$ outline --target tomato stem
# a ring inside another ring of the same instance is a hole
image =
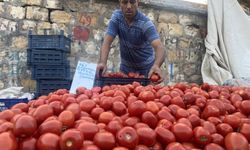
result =
[[[72,147],[73,143],[71,140],[68,140],[66,143],[67,148],[68,147]]]

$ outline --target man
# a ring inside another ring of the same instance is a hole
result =
[[[143,14],[138,10],[138,6],[139,0],[119,0],[120,4],[120,9],[115,11],[114,12],[108,25],[107,31],[101,48],[100,57],[97,67],[97,72],[99,75],[99,70],[105,72],[108,55],[110,50],[110,46],[117,34],[119,36],[120,44],[120,52],[121,60],[120,71],[126,74],[130,72],[136,72],[150,78],[153,73],[154,73],[160,76],[159,83],[163,81],[163,76],[162,72],[160,68],[165,58],[165,51],[162,43],[161,43],[159,35],[153,23]]]

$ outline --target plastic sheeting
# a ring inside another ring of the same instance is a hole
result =
[[[249,78],[250,76],[250,18],[243,10],[237,0],[208,0],[208,21],[207,28],[208,32],[207,36],[205,40],[206,52],[202,65],[202,73],[203,81],[208,83],[217,85],[221,85],[227,80],[235,78]]]

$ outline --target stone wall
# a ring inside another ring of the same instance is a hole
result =
[[[112,2],[98,2],[92,3],[88,1],[80,0],[4,0],[0,1],[0,89],[15,86],[23,86],[25,91],[31,92],[35,91],[35,81],[31,79],[31,71],[26,64],[27,57],[26,52],[28,42],[28,30],[32,30],[33,34],[44,34],[45,28],[48,34],[59,34],[60,30],[64,30],[65,36],[71,36],[72,40],[72,44],[71,53],[68,57],[70,61],[71,72],[72,76],[79,60],[96,63],[99,56],[99,51],[105,31],[107,25],[113,10],[118,8],[118,3]],[[205,51],[203,40],[206,34],[206,16],[178,12],[178,10],[174,10],[156,9],[149,6],[141,6],[140,10],[146,14],[156,25],[167,51],[167,58],[163,66],[164,73],[166,77],[165,84],[172,82],[191,82],[200,83],[202,82],[200,70],[203,55]],[[113,43],[110,56],[108,62],[108,69],[111,71],[119,71],[119,44],[117,38]]]

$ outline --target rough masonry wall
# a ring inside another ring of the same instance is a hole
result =
[[[71,35],[73,40],[72,44],[71,53],[68,57],[70,61],[71,72],[72,76],[79,60],[96,63],[98,59],[101,43],[109,20],[114,9],[118,8],[118,3],[91,3],[88,1],[70,0],[2,0],[0,3],[0,89],[15,86],[23,86],[25,90],[31,92],[35,91],[35,81],[31,79],[31,70],[27,67],[26,62],[27,57],[26,52],[27,46],[28,30],[32,29],[34,34],[43,34],[46,28],[48,34],[59,34],[60,30],[64,30],[66,36]],[[197,15],[168,10],[158,10],[154,9],[149,6],[139,7],[156,25],[161,37],[161,39],[167,50],[167,57],[165,62],[162,66],[166,77],[165,84],[176,82],[189,82],[202,83],[200,68],[201,68],[202,57],[205,52],[204,43],[204,38],[206,34],[206,17]],[[111,71],[119,71],[119,44],[117,38],[113,43],[108,62],[108,69]]]

